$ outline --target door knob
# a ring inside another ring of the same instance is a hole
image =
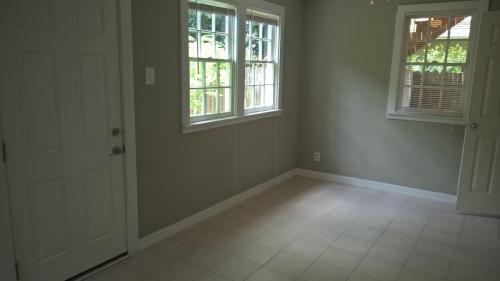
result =
[[[479,124],[474,122],[470,124],[470,128],[473,129],[478,129],[479,128]]]
[[[123,152],[123,147],[119,146],[114,146],[112,149],[112,153],[109,155],[111,156],[123,154],[124,150]]]
[[[116,136],[115,137],[120,135],[121,131],[120,128],[116,127],[112,129],[112,136]]]

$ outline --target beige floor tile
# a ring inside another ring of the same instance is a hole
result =
[[[286,248],[286,251],[288,251],[305,257],[311,259],[315,259],[321,255],[328,247],[330,245],[302,238],[299,238],[299,239],[293,242],[290,246]]]
[[[349,281],[380,281],[382,280],[377,280],[367,276],[362,275],[357,273],[353,273],[348,280]]]
[[[313,226],[302,235],[302,237],[308,240],[315,241],[320,243],[329,245],[331,244],[342,235],[342,232],[340,232],[319,227],[320,226]]]
[[[232,280],[237,281],[241,281],[243,280],[259,268],[261,265],[257,263],[244,259],[234,256],[230,256],[221,263],[213,268],[212,270],[217,273]]]
[[[203,274],[198,278],[194,281],[233,281],[220,275],[211,272],[207,272]]]
[[[413,252],[420,255],[434,258],[442,260],[448,262],[452,260],[454,252],[455,252],[455,248],[450,246],[436,243],[427,242],[422,240],[418,240],[414,248]]]
[[[393,233],[388,231],[383,234],[382,235],[377,242],[378,243],[387,246],[399,249],[404,251],[408,251],[412,249],[418,238],[417,236],[409,236],[401,234]]]
[[[369,257],[365,257],[358,266],[355,271],[355,273],[365,276],[373,278],[378,280],[391,281],[395,281],[398,277],[402,267],[401,266],[390,263],[377,259]]]
[[[267,267],[263,267],[250,276],[247,280],[250,281],[291,281],[295,280],[295,277],[291,276],[279,271]]]
[[[131,268],[144,274],[149,275],[163,268],[176,262],[176,260],[172,258],[164,256],[155,251],[147,251],[140,253],[125,263]]]
[[[194,252],[186,257],[186,261],[199,266],[207,269],[211,269],[225,261],[229,256],[228,254],[218,250],[207,247],[203,247]]]
[[[261,264],[265,263],[278,253],[281,250],[265,244],[253,241],[255,242],[250,242],[247,246],[241,249],[237,252],[235,254],[239,256],[253,261]]]
[[[404,269],[411,269],[427,273],[427,274],[436,278],[446,278],[447,274],[449,270],[450,264],[449,262],[445,262],[437,259],[424,256],[418,254],[412,253]]]
[[[309,258],[299,254],[293,252],[287,251],[283,251],[268,262],[267,266],[276,270],[292,275],[297,276],[304,272],[314,261],[314,258]]]
[[[337,267],[343,268],[350,271],[356,267],[363,257],[364,256],[360,254],[356,254],[346,250],[338,248],[331,247],[320,256],[319,261],[330,264]]]
[[[453,281],[496,281],[498,280],[496,276],[499,273],[491,273],[469,268],[461,265],[452,265],[449,276],[448,280]]]
[[[370,257],[386,261],[395,264],[400,265],[404,265],[408,257],[410,252],[376,243],[372,248],[368,254]]]
[[[447,279],[443,278],[438,278],[420,271],[418,271],[410,269],[404,269],[399,278],[398,281],[444,281]]]
[[[199,267],[185,262],[178,262],[163,269],[153,274],[152,276],[159,281],[192,281],[196,279],[202,275],[206,271]]]
[[[310,281],[345,281],[350,275],[351,271],[346,270],[338,267],[333,266],[330,264],[319,261],[315,261],[301,276],[301,280]]]
[[[380,228],[363,225],[356,223],[348,228],[344,234],[348,235],[365,240],[374,242],[375,241],[381,236],[384,231],[384,229]]]
[[[369,251],[373,244],[373,242],[346,235],[343,235],[333,243],[332,246],[338,248],[346,250],[357,254],[361,254],[363,255],[367,253]]]

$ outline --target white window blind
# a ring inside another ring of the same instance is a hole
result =
[[[469,43],[472,18],[471,14],[456,14],[447,16],[406,16],[404,40],[402,55],[402,65],[400,75],[400,85],[397,102],[397,110],[401,112],[462,118],[464,117],[466,90],[465,80],[466,73],[470,71],[469,62]]]

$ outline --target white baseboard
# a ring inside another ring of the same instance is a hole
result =
[[[456,204],[457,196],[448,194],[435,192],[421,189],[403,186],[381,182],[344,176],[321,172],[303,169],[296,169],[297,175],[312,178],[323,180],[360,187],[364,187],[389,192],[395,192],[413,196],[447,203],[452,204]]]
[[[171,225],[146,236],[139,240],[139,250],[143,250],[176,234],[221,212],[227,209],[247,200],[296,175],[297,173],[296,169],[293,169],[254,187],[248,190],[223,201]]]

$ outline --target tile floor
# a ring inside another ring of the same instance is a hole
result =
[[[451,205],[395,193],[389,193],[357,187],[352,187],[300,177],[295,177],[252,199],[146,250],[114,267],[88,279],[94,281],[290,281],[397,281],[500,281],[499,219],[460,215]]]

